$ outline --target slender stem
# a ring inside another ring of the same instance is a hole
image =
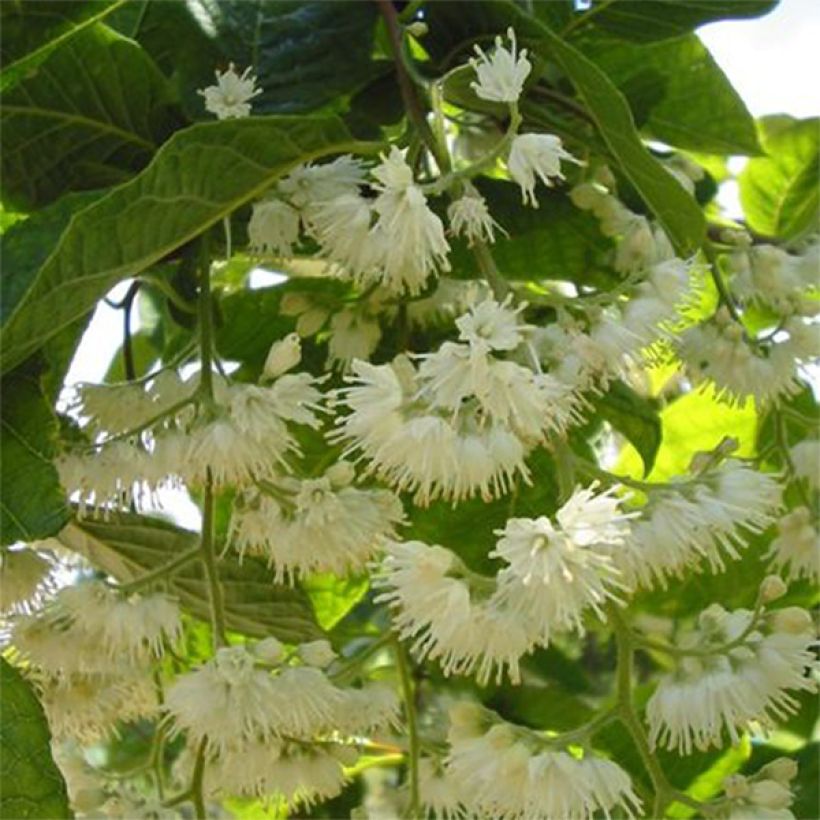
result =
[[[428,148],[435,158],[440,170],[445,173],[449,168],[449,158],[446,151],[442,152],[434,136],[419,100],[414,86],[404,63],[403,54],[403,36],[397,12],[391,0],[375,0],[386,26],[390,47],[394,61],[401,94],[408,117]]]
[[[134,301],[138,294],[140,287],[140,282],[136,279],[129,287],[127,293],[122,302],[123,318],[123,361],[125,377],[127,381],[131,381],[136,378],[136,371],[134,358],[132,334],[131,319],[131,312]]]
[[[223,594],[216,563],[214,536],[214,504],[213,481],[210,468],[208,468],[205,482],[202,509],[202,530],[200,550],[200,557],[204,568],[208,587],[211,622],[215,650],[227,644],[225,625],[224,605]]]
[[[195,815],[198,820],[204,820],[207,816],[203,792],[203,781],[205,766],[205,754],[207,743],[207,738],[203,738],[198,748],[194,768],[190,790],[190,798],[194,806]]]
[[[210,282],[210,262],[207,249],[207,241],[203,236],[200,263],[200,281],[198,305],[199,311],[200,358],[201,364],[199,391],[209,405],[214,402],[213,374],[213,336],[212,313]]]
[[[601,0],[587,11],[577,16],[568,23],[560,33],[560,37],[564,38],[569,34],[578,28],[587,24],[593,17],[601,12],[616,1],[614,0]]]
[[[510,285],[501,274],[496,266],[495,261],[489,249],[485,243],[481,242],[475,242],[472,249],[475,258],[480,270],[490,286],[494,296],[499,302],[503,301],[511,291]]]
[[[398,637],[393,636],[393,643],[396,662],[400,677],[403,695],[408,734],[409,750],[408,762],[411,800],[410,805],[410,818],[417,820],[421,817],[419,781],[419,765],[420,747],[417,723],[415,696],[415,688],[411,679],[409,663],[404,649]]]
[[[164,578],[170,575],[178,569],[195,560],[200,555],[200,547],[198,546],[181,553],[176,557],[157,568],[128,583],[119,585],[115,588],[121,593],[126,594],[130,594],[143,588],[158,579]]]
[[[655,795],[652,817],[661,818],[668,802],[666,795],[671,788],[658,762],[651,751],[646,733],[635,711],[632,699],[632,674],[634,658],[634,647],[629,629],[620,612],[615,605],[609,605],[608,615],[613,627],[617,650],[617,698],[619,718],[631,736],[652,782]]]
[[[158,276],[154,276],[147,274],[140,274],[140,281],[151,286],[155,287],[173,303],[178,308],[184,312],[194,314],[198,311],[194,302],[190,302],[186,300],[167,282]]]
[[[733,319],[738,323],[742,325],[742,319],[733,298],[728,289],[725,283],[720,269],[718,256],[715,249],[707,239],[702,246],[703,252],[709,263],[710,274],[717,290],[720,303],[725,306]]]

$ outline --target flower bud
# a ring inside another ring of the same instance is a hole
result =
[[[330,482],[333,488],[342,488],[351,484],[355,477],[355,468],[350,462],[344,461],[339,461],[326,470],[325,476]]]
[[[750,784],[748,799],[755,805],[774,810],[787,808],[792,803],[792,795],[789,789],[785,786],[773,780],[765,780]]]
[[[798,607],[788,607],[772,612],[770,618],[770,624],[773,631],[782,633],[793,634],[801,634],[813,631],[813,624],[811,616],[805,609]]]
[[[298,334],[291,333],[281,340],[275,342],[271,347],[265,362],[263,374],[267,379],[275,379],[295,366],[301,360],[301,344]]]
[[[757,775],[765,779],[771,779],[785,785],[796,777],[798,770],[798,765],[796,761],[785,757],[780,757],[762,767]]]
[[[318,640],[309,643],[301,644],[298,650],[299,656],[303,662],[309,666],[321,668],[327,667],[336,658],[336,654],[333,650],[329,642],[325,640]]]
[[[759,597],[761,602],[765,604],[775,601],[787,593],[788,588],[784,581],[777,575],[769,575],[762,582],[759,589]]]
[[[277,664],[281,662],[284,656],[284,648],[281,642],[272,636],[257,643],[253,648],[254,655],[262,661],[269,664]]]

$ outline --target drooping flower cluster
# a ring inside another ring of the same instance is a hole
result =
[[[400,490],[414,491],[416,503],[425,504],[437,498],[459,500],[479,494],[487,500],[507,492],[518,478],[528,481],[529,473],[523,459],[530,448],[551,432],[563,431],[574,417],[575,407],[560,384],[550,376],[501,356],[525,348],[529,327],[519,321],[520,310],[488,298],[456,321],[461,342],[445,342],[436,353],[423,355],[417,369],[407,357],[399,357],[390,365],[353,364],[352,386],[338,392],[341,400],[352,411],[339,419],[338,439],[349,442],[349,451],[357,451],[371,462],[367,470]]]
[[[795,710],[799,702],[788,692],[804,690],[815,691],[816,683],[806,672],[817,665],[811,649],[815,635],[811,617],[807,611],[793,606],[769,612],[763,620],[756,623],[754,613],[742,609],[728,612],[717,603],[701,613],[697,631],[680,641],[680,646],[689,652],[680,661],[675,672],[663,678],[647,705],[651,743],[688,754],[694,750],[722,745],[725,734],[736,744],[751,722],[767,727]]]
[[[760,534],[774,521],[781,504],[782,488],[773,475],[761,473],[736,460],[728,460],[717,468],[695,479],[672,481],[642,509],[640,519],[634,523],[631,536],[623,549],[613,550],[613,558],[629,583],[651,586],[657,583],[665,586],[670,576],[680,577],[683,573],[708,567],[712,571],[725,570],[727,558],[737,560],[746,544],[746,534]]]
[[[440,546],[429,546],[421,542],[388,543],[380,574],[373,583],[385,590],[376,600],[390,605],[399,636],[409,640],[417,657],[439,660],[445,674],[474,674],[482,684],[494,675],[499,681],[506,671],[513,682],[519,682],[519,659],[538,645],[548,645],[554,633],[582,629],[582,618],[588,610],[603,618],[603,604],[625,589],[609,550],[621,547],[629,534],[628,516],[622,513],[610,491],[596,495],[594,487],[578,490],[556,514],[554,523],[548,517],[511,519],[496,534],[500,536],[492,555],[506,563],[495,580],[471,573],[454,553]]]
[[[589,820],[600,812],[607,816],[612,812],[622,812],[631,817],[640,809],[640,802],[625,771],[614,762],[587,752],[580,758],[525,729],[490,718],[472,704],[459,704],[450,711],[451,728],[448,737],[450,748],[445,764],[444,777],[450,791],[467,812],[476,816],[511,819],[516,818]]]
[[[44,706],[54,735],[94,740],[113,731],[117,722],[153,714],[157,709],[156,693],[150,674],[151,662],[162,655],[166,646],[178,640],[182,628],[177,603],[162,594],[126,597],[98,581],[88,581],[63,588],[39,610],[14,617],[11,622],[10,642],[16,653],[32,667],[42,690]]]
[[[177,732],[184,731],[190,748],[195,749],[207,738],[208,764],[205,783],[207,793],[258,796],[280,795],[289,803],[309,803],[338,794],[346,780],[342,767],[356,761],[356,749],[330,739],[338,732],[345,738],[396,722],[398,703],[391,688],[378,683],[366,684],[363,689],[337,687],[323,670],[335,657],[326,642],[302,645],[296,653],[287,653],[275,638],[269,638],[250,647],[238,645],[219,649],[213,658],[198,669],[178,677],[168,691],[164,707],[171,716]]]

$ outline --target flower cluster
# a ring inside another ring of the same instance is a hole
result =
[[[546,820],[556,817],[589,820],[600,811],[607,817],[614,810],[633,817],[641,805],[627,773],[614,762],[589,753],[580,758],[548,740],[520,727],[494,719],[472,704],[458,704],[450,713],[451,726],[448,739],[450,745],[443,776],[449,787],[448,791],[466,811],[474,815],[510,819],[523,817]],[[434,796],[430,802],[435,807]]]
[[[651,742],[687,754],[695,750],[722,745],[725,732],[734,744],[752,721],[767,727],[797,709],[798,704],[788,690],[815,690],[816,684],[805,672],[817,666],[811,647],[814,642],[814,628],[808,611],[795,607],[771,611],[762,621],[756,620],[753,612],[746,610],[727,611],[716,604],[700,613],[697,631],[680,641],[680,645],[686,652],[673,674],[664,677],[646,706]]]
[[[168,691],[163,708],[171,715],[176,732],[184,732],[190,747],[196,750],[206,739],[209,762],[205,784],[207,792],[260,796],[280,795],[289,803],[309,803],[333,796],[341,790],[345,780],[343,765],[351,765],[356,758],[355,748],[340,741],[396,722],[398,703],[392,689],[376,682],[360,688],[337,687],[324,670],[335,656],[325,641],[301,645],[291,654],[273,637],[251,646],[236,645],[219,649],[212,660],[195,670],[178,677]]]

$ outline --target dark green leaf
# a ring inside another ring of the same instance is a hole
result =
[[[766,14],[777,5],[778,0],[616,0],[612,3],[597,3],[584,15],[580,15],[580,20],[586,19],[594,26],[621,37],[642,42],[666,39],[685,34],[706,23],[729,19],[748,19]]]
[[[640,122],[647,135],[679,148],[718,154],[760,154],[754,120],[726,76],[696,35],[691,34],[653,44],[639,45],[610,38],[590,37],[583,40],[583,50],[607,75],[626,97],[633,111],[646,111]]]
[[[69,190],[82,190],[120,183],[147,164],[157,147],[178,123],[173,111],[171,92],[159,70],[139,46],[98,23],[52,51],[35,72],[5,92],[0,99],[4,145],[2,156],[2,189],[4,201],[28,207],[46,204]]]
[[[56,469],[51,461],[56,453],[57,421],[35,375],[27,372],[17,371],[4,378],[0,384],[2,396],[2,429],[0,433],[0,484],[3,488],[0,503],[0,539],[3,545],[19,540],[29,541],[49,537],[58,531],[68,518],[68,511]]]
[[[607,422],[633,445],[640,455],[643,462],[645,476],[651,472],[662,440],[662,426],[657,404],[654,400],[641,396],[623,382],[617,381],[611,384],[609,390],[595,402],[596,409]]]
[[[23,818],[42,818],[48,820],[73,817],[69,804],[65,782],[51,755],[51,736],[44,712],[30,684],[4,659],[0,657],[0,817],[6,820],[19,820]]]
[[[214,69],[224,70],[231,61],[241,70],[252,67],[263,93],[253,99],[253,113],[292,113],[312,111],[327,105],[339,109],[339,98],[354,91],[375,75],[372,59],[374,26],[377,14],[376,3],[342,0],[330,3],[281,0],[150,0],[132,4],[137,8],[120,11],[114,21],[118,28],[144,46],[179,89],[190,117],[209,118],[196,91],[214,83]]]
[[[59,535],[60,540],[69,548],[83,555],[96,566],[125,583],[161,566],[198,544],[199,535],[161,520],[134,514],[120,514],[108,521],[87,519],[68,524]],[[301,590],[273,583],[271,572],[260,559],[245,558],[241,563],[231,553],[218,561],[218,570],[224,593],[227,628],[257,639],[273,635],[286,642],[300,642],[320,637],[322,632],[316,622],[309,599]],[[179,597],[181,605],[192,614],[204,620],[209,618],[208,589],[199,561],[184,565],[170,579],[170,589]]]
[[[62,0],[24,0],[20,2],[5,2],[0,4],[0,28],[2,35],[0,46],[0,89],[6,88],[31,72],[44,60],[53,49],[64,43],[87,27],[101,20],[124,4],[126,0],[85,0],[81,2],[66,2]]]
[[[768,156],[750,160],[739,177],[741,203],[747,222],[752,229],[764,235],[786,239],[792,239],[817,229],[820,210],[820,189],[817,184],[820,171],[820,118],[800,120],[779,116],[764,118],[760,123],[761,141]]]
[[[116,282],[140,272],[199,234],[244,203],[262,194],[276,179],[297,164],[334,152],[375,150],[373,145],[354,142],[342,122],[335,118],[270,118],[200,124],[178,133],[162,147],[150,165],[137,177],[78,214],[71,222],[54,253],[40,267],[28,290],[11,305],[2,330],[2,351],[0,355],[3,371],[23,360],[47,340],[87,312]]]

